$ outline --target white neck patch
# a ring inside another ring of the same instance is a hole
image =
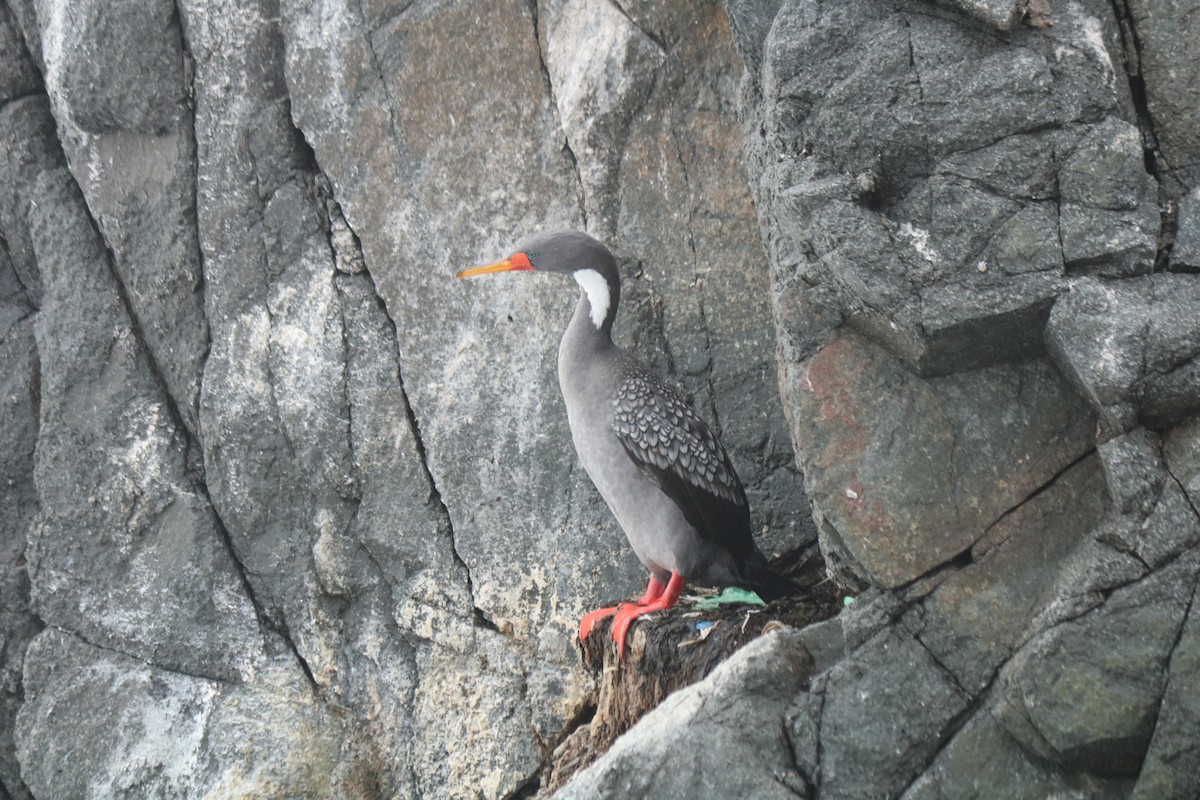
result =
[[[573,273],[575,279],[587,294],[590,307],[590,317],[596,328],[600,328],[607,314],[611,300],[609,289],[607,282],[599,272],[591,269],[578,270]]]

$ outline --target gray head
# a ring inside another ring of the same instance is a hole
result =
[[[530,235],[519,242],[514,253],[504,260],[496,263],[461,271],[455,276],[461,278],[496,272],[519,271],[540,271],[561,273],[573,276],[586,293],[591,307],[591,319],[598,329],[609,333],[615,316],[620,293],[620,281],[615,258],[605,246],[586,233],[570,230],[551,230]]]

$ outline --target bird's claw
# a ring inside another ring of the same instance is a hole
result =
[[[601,608],[587,614],[580,620],[579,636],[580,642],[585,641],[600,621],[617,613],[621,606],[619,606]]]
[[[667,585],[652,577],[645,593],[641,599],[635,602],[621,603],[614,607],[601,608],[584,616],[580,623],[579,638],[582,643],[600,620],[616,615],[612,625],[612,636],[617,646],[619,659],[623,661],[627,634],[634,620],[640,616],[650,613],[671,608],[679,598],[684,582],[683,576],[673,572]]]
[[[619,660],[623,662],[627,635],[633,623],[638,617],[666,609],[673,605],[664,598],[659,598],[647,604],[630,604],[624,605],[617,611],[612,626],[612,636],[617,646]]]

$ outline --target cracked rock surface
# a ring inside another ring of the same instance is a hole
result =
[[[1198,33],[1194,4],[1126,2],[1030,3],[764,1],[727,4],[745,71],[740,91],[748,167],[770,262],[782,398],[828,564],[859,597],[842,615],[797,632],[798,654],[815,658],[807,669],[772,666],[778,683],[730,682],[752,659],[749,648],[731,657],[724,671],[668,699],[568,786],[567,796],[616,797],[662,765],[682,765],[660,791],[686,785],[695,797],[751,785],[760,796],[919,799],[981,797],[1192,798],[1200,789],[1195,630],[1200,551],[1198,433],[1195,121],[1200,110],[1195,59],[1179,57],[1178,41]],[[705,734],[726,736],[723,746],[698,743],[691,726],[702,697],[740,693],[759,751],[743,757],[743,734],[723,729],[720,711]],[[790,687],[763,723],[759,704],[780,686]],[[778,755],[780,724],[791,753]]]
[[[514,797],[534,794],[553,750],[577,724],[592,682],[571,645],[580,613],[640,589],[642,570],[572,453],[555,375],[556,347],[578,287],[540,276],[456,285],[454,271],[503,256],[524,233],[556,226],[586,227],[620,254],[627,287],[618,335],[675,380],[721,431],[750,493],[764,550],[796,549],[817,537],[778,398],[767,264],[745,175],[736,110],[739,66],[724,8],[679,2],[647,7],[600,2],[416,4],[343,0],[135,0],[122,2],[0,1],[0,479],[0,797]]]
[[[531,798],[562,778],[561,797],[719,796],[923,799],[1004,796],[1195,798],[1200,788],[1200,124],[1200,15],[1193,0],[727,0],[520,0],[417,3],[401,0],[0,0],[0,797]],[[746,485],[762,549],[773,555],[818,542],[834,577],[856,598],[839,616],[802,629],[773,630],[741,648],[699,683],[670,695],[574,779],[551,774],[552,754],[586,724],[596,685],[573,648],[579,614],[641,589],[642,570],[573,455],[555,375],[556,347],[578,288],[536,273],[455,284],[454,271],[504,256],[523,233],[561,225],[587,229],[613,247],[625,278],[618,338],[679,384],[721,434]]]
[[[1198,397],[1195,276],[1195,121],[1200,108],[1195,58],[1178,56],[1180,38],[1200,33],[1193,3],[1125,2],[1017,3],[782,0],[728,3],[745,70],[740,93],[748,166],[770,262],[782,397],[826,557],[837,575],[860,594],[848,611],[797,634],[803,649],[816,658],[810,678],[760,727],[762,755],[728,763],[713,753],[689,763],[686,780],[713,793],[752,770],[764,795],[836,798],[1090,797],[1194,797],[1200,772],[1196,711],[1195,626],[1200,550],[1196,471]],[[575,796],[614,796],[657,764],[679,763],[690,743],[688,709],[679,710],[680,747],[662,745],[665,703],[571,785],[600,787]],[[688,699],[730,690],[716,673],[688,691]],[[779,724],[785,725],[791,759],[775,756]],[[741,687],[747,704],[764,695],[757,681]]]

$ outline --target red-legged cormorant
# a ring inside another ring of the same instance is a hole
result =
[[[582,464],[624,530],[637,557],[650,573],[649,585],[640,600],[594,611],[581,619],[579,637],[585,639],[599,620],[615,613],[612,634],[622,655],[628,628],[638,616],[674,606],[686,581],[713,586],[739,586],[755,590],[766,601],[800,592],[795,584],[773,572],[752,539],[749,509],[743,487],[726,452],[708,425],[693,411],[672,386],[611,340],[620,294],[620,281],[615,257],[604,245],[583,232],[560,230],[538,233],[521,241],[512,255],[497,263],[460,271],[456,278],[509,271],[545,271],[571,275],[582,288],[578,305],[559,346],[558,371],[573,441]]]

